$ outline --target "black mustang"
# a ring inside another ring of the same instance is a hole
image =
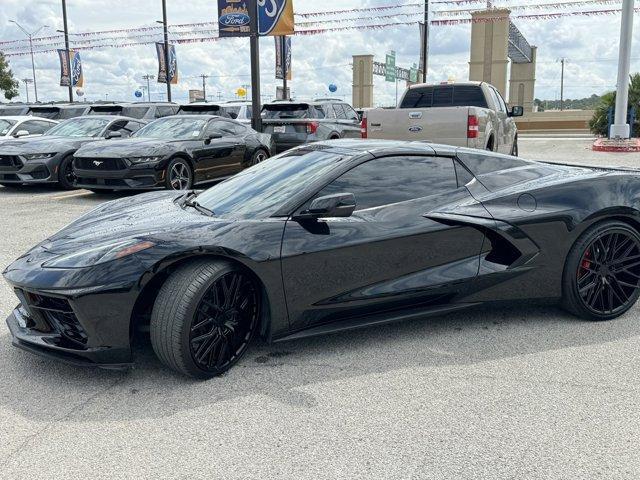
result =
[[[270,156],[274,148],[270,135],[259,133],[247,126],[233,120],[210,115],[177,115],[156,120],[140,130],[131,138],[117,144],[98,142],[81,148],[75,155],[73,166],[76,177],[76,186],[93,190],[161,189],[186,190],[197,184],[221,179],[235,174],[243,169],[261,162]]]
[[[638,299],[640,276],[640,177],[636,171],[543,164],[487,152],[418,143],[342,140],[304,146],[268,160],[204,192],[160,192],[116,200],[96,208],[18,259],[3,273],[21,301],[7,321],[16,347],[78,364],[117,367],[132,363],[132,333],[149,329],[154,350],[165,365],[194,377],[209,377],[226,371],[244,354],[254,334],[278,341],[460,310],[491,301],[541,299],[561,301],[569,311],[587,320],[609,320],[626,312]]]
[[[83,145],[103,139],[109,139],[109,145],[113,139],[127,137],[144,126],[146,122],[127,117],[117,116],[84,116],[63,121],[49,130],[41,136],[5,141],[0,147],[0,185],[7,187],[16,187],[25,184],[57,184],[65,189],[73,188],[74,178],[72,168],[73,155]]]

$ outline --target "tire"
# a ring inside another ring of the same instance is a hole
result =
[[[606,220],[593,226],[581,235],[572,248],[567,258],[563,275],[563,307],[571,313],[586,320],[601,321],[614,319],[624,314],[635,304],[640,294],[640,237],[636,231],[626,223],[614,220]]]
[[[184,158],[175,158],[170,161],[165,169],[165,187],[170,190],[188,190],[192,188],[194,181],[194,175],[190,165]]]
[[[518,157],[519,153],[518,146],[518,139],[517,134],[514,138],[514,141],[511,152],[511,155],[515,157]]]
[[[250,166],[254,166],[269,158],[269,154],[264,150],[262,149],[258,149],[253,155],[250,161]]]
[[[196,378],[205,379],[223,374],[243,356],[258,326],[260,298],[257,286],[247,272],[226,261],[199,260],[181,266],[167,280],[161,288],[152,310],[150,330],[151,342],[154,350],[161,362],[176,372]]]
[[[486,150],[489,151],[494,151],[494,138],[492,135],[487,142]]]
[[[58,170],[58,182],[61,187],[66,190],[70,190],[75,188],[74,183],[75,179],[75,175],[73,172],[73,156],[69,155],[63,159],[60,163]]]

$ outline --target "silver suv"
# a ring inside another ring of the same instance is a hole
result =
[[[345,138],[360,138],[361,133],[359,116],[356,112],[348,103],[335,99],[319,99],[310,102],[288,101],[277,101],[263,105],[262,112],[263,133],[271,134],[276,146],[276,152],[278,153],[299,145],[318,141]]]

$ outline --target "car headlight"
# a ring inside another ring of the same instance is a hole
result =
[[[82,268],[104,263],[123,258],[128,256],[155,246],[153,242],[136,239],[128,239],[130,240],[119,241],[83,249],[69,254],[58,257],[43,264],[44,268]]]
[[[157,162],[163,158],[160,156],[146,156],[144,157],[129,157],[129,160],[134,164],[141,164]]]
[[[51,158],[57,154],[55,153],[40,153],[36,154],[29,154],[23,155],[24,159],[28,161],[35,160],[42,160]]]

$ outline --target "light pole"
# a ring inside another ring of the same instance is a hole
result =
[[[66,0],[62,0],[63,26],[64,39],[65,43],[65,48],[67,61],[67,65],[69,69],[69,83],[68,88],[69,102],[73,104],[73,79],[71,62],[69,46],[69,38],[67,16],[66,4]]]
[[[37,86],[36,79],[35,67],[33,47],[33,36],[35,35],[43,29],[48,27],[48,25],[43,25],[36,30],[30,33],[17,22],[14,20],[9,20],[10,23],[14,23],[17,27],[25,33],[29,40],[31,60],[32,66],[32,80],[34,84],[35,101],[38,102]]]
[[[163,20],[156,23],[161,23],[163,26],[164,57],[165,63],[166,74],[165,76],[167,92],[167,101],[170,102],[172,101],[171,89],[171,85],[169,79],[169,75],[170,67],[169,63],[170,59],[169,52],[168,29],[167,18],[167,13],[166,0],[162,0],[162,8]]]
[[[630,126],[627,122],[628,94],[629,90],[629,77],[631,50],[631,44],[633,27],[634,5],[634,0],[623,0],[621,26],[617,83],[614,124],[610,127],[610,138],[617,138],[628,139],[630,136]]]
[[[33,83],[33,80],[29,78],[25,78],[22,80],[25,84],[26,96],[26,102],[29,103],[29,90],[28,85],[29,83]]]
[[[560,111],[564,111],[564,72],[566,59],[561,57],[560,61],[561,65],[561,75],[560,96]]]
[[[208,76],[210,75],[202,74],[199,76],[202,78],[202,82],[203,98],[205,102],[207,102],[206,87],[206,79],[210,77]]]
[[[148,100],[150,103],[150,80],[152,80],[156,77],[153,75],[147,74],[141,77],[143,78],[141,79],[146,80],[147,84],[147,92]]]

